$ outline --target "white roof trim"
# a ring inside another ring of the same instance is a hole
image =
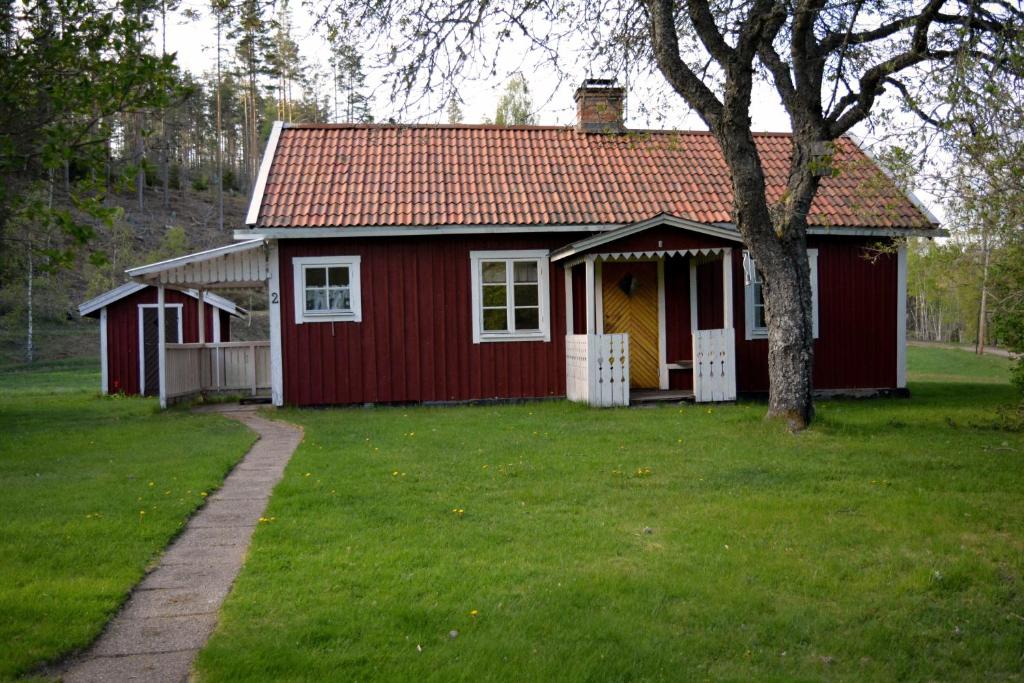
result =
[[[808,226],[807,235],[818,236],[861,236],[884,237],[925,237],[929,238],[949,236],[949,231],[940,228],[876,228],[839,226]],[[715,223],[721,227],[734,229],[734,225],[730,223]]]
[[[79,315],[84,316],[106,307],[119,300],[132,295],[152,285],[135,282],[128,282],[95,297],[79,305]],[[225,298],[209,292],[204,292],[204,302],[237,317],[241,317],[247,313],[246,309]],[[198,291],[193,289],[181,290],[190,297],[198,299]]]
[[[101,309],[108,305],[133,294],[147,287],[147,285],[134,282],[128,282],[84,302],[79,305],[79,315],[84,316]]]
[[[214,259],[230,254],[259,248],[263,246],[265,240],[261,237],[220,247],[133,268],[126,270],[127,274],[133,278],[169,270],[182,266]]]
[[[846,135],[860,150],[864,155],[876,165],[897,187],[894,175],[884,165],[879,162],[877,158],[860,137],[847,131]],[[918,198],[914,192],[906,189],[905,194],[911,203],[923,213],[931,223],[937,226],[941,223],[939,220],[922,201]],[[901,234],[907,234],[906,230]]]
[[[523,233],[578,232],[603,232],[621,228],[624,224],[615,224],[559,224],[545,225],[541,224],[527,225],[453,225],[421,226],[364,226],[308,228],[288,228],[284,227],[235,230],[234,235],[235,240],[251,240],[255,235],[268,239],[293,239],[347,237],[385,237],[482,234]]]
[[[552,252],[551,261],[557,261],[573,255],[648,229],[664,225],[707,235],[736,242],[741,242],[741,237],[735,229],[727,228],[716,225],[701,223],[665,214],[660,214],[649,219],[628,225],[597,235],[583,239]]]
[[[253,190],[245,222],[249,226],[257,223],[261,206],[270,169],[275,155],[283,125],[283,121],[275,121],[272,128],[264,153],[259,172]]]

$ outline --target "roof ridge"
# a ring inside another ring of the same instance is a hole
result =
[[[556,131],[579,132],[584,135],[608,135],[604,133],[578,131],[574,125],[517,125],[507,126],[490,123],[365,123],[338,122],[330,123],[298,122],[284,122],[281,127],[285,130],[446,130],[543,131]],[[632,134],[684,135],[713,136],[710,130],[688,129],[627,128],[617,136],[628,136]],[[755,131],[751,133],[755,137],[791,137],[794,133],[787,131]],[[842,138],[849,137],[843,134]]]

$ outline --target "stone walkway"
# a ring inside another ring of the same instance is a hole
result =
[[[209,497],[206,505],[194,515],[184,531],[164,553],[157,567],[136,587],[128,601],[89,650],[58,672],[64,681],[116,681],[179,682],[188,680],[193,660],[213,632],[221,606],[243,564],[251,536],[286,465],[302,437],[300,428],[258,417],[254,408],[231,406],[217,407],[216,411],[243,422],[261,437],[225,480],[220,490]]]

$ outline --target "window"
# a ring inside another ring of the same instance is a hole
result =
[[[360,271],[360,257],[356,256],[338,257],[302,257],[293,259],[296,324],[315,322],[361,322]]]
[[[762,280],[754,259],[748,252],[744,250],[743,255],[744,281],[745,285],[745,336],[746,340],[767,338],[768,333],[765,313]],[[818,339],[819,333],[817,256],[818,249],[807,249],[810,271],[813,318],[813,337]]]
[[[524,341],[531,340],[550,341],[548,281],[548,253],[545,249],[535,251],[485,252],[471,252],[473,315],[473,343],[492,341]]]

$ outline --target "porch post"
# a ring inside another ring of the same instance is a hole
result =
[[[201,344],[205,344],[206,340],[205,329],[205,316],[204,297],[205,293],[203,289],[198,289],[198,302],[197,306],[198,310],[198,342]]]
[[[281,286],[279,254],[278,241],[270,240],[267,245],[268,273],[268,302],[270,325],[270,362],[272,401],[275,406],[283,406],[283,358],[282,335],[282,320],[280,300],[282,295]]]
[[[158,333],[159,399],[161,408],[167,408],[166,383],[166,334],[165,323],[166,319],[165,312],[165,289],[163,284],[157,285],[158,321]]]
[[[723,294],[724,304],[723,327],[729,329],[734,327],[733,302],[733,279],[732,248],[725,248],[723,251]]]
[[[566,335],[574,335],[574,320],[573,315],[574,311],[573,300],[572,267],[563,267],[564,275],[565,309],[565,315]]]
[[[695,255],[690,254],[689,263],[689,284],[690,306],[690,313],[691,331],[696,331],[698,328],[698,318],[697,273],[697,265],[695,259]]]
[[[595,313],[595,256],[588,255],[585,261],[586,287],[586,330],[587,334],[596,334]]]
[[[664,390],[669,389],[669,374],[667,362],[667,339],[665,275],[666,256],[661,256],[657,263],[658,298],[659,354],[659,389]]]

